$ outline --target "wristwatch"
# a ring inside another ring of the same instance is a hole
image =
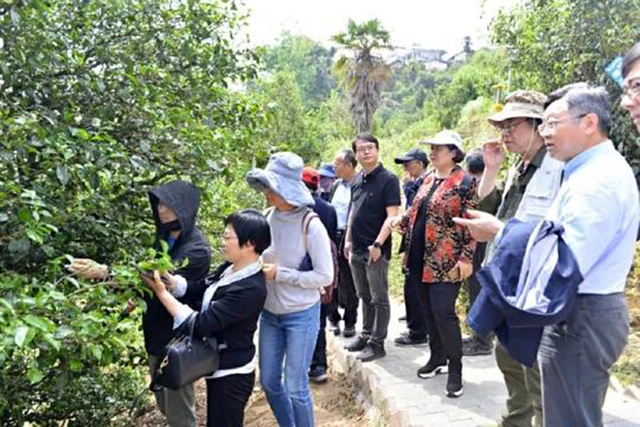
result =
[[[374,241],[373,245],[372,246],[377,249],[380,249],[381,247],[381,245],[378,241]]]

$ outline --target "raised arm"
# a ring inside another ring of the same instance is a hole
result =
[[[496,182],[500,167],[505,157],[505,153],[501,144],[497,141],[491,141],[484,144],[482,148],[483,154],[483,159],[485,164],[485,168],[477,190],[478,200],[481,200],[488,196],[493,190],[495,188]]]

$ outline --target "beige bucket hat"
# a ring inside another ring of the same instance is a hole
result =
[[[523,90],[518,90],[508,95],[505,102],[504,108],[500,111],[488,117],[488,121],[492,124],[496,124],[512,118],[525,118],[542,119],[544,111],[544,104],[547,100],[547,96],[537,91]]]

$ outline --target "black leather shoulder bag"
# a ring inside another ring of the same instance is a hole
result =
[[[220,358],[217,340],[212,337],[194,337],[195,312],[186,320],[188,327],[188,334],[183,334],[176,337],[167,345],[167,351],[165,356],[156,368],[155,375],[151,385],[166,387],[173,390],[177,390],[203,377],[208,376],[215,372],[219,366]]]

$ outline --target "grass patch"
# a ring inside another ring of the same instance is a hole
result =
[[[613,367],[611,372],[625,385],[633,385],[640,386],[640,331],[636,330],[632,330],[629,336],[627,345],[622,355]]]
[[[402,239],[400,235],[394,234],[393,238],[392,257],[389,266],[389,295],[402,302],[404,302],[403,287],[404,289],[404,275],[402,271],[402,263],[404,254],[398,254],[400,243]]]
[[[627,345],[623,353],[612,369],[612,373],[625,385],[633,384],[640,387],[640,242],[636,247],[636,252],[633,265],[627,281],[626,292],[627,301],[629,312],[631,328]]]

